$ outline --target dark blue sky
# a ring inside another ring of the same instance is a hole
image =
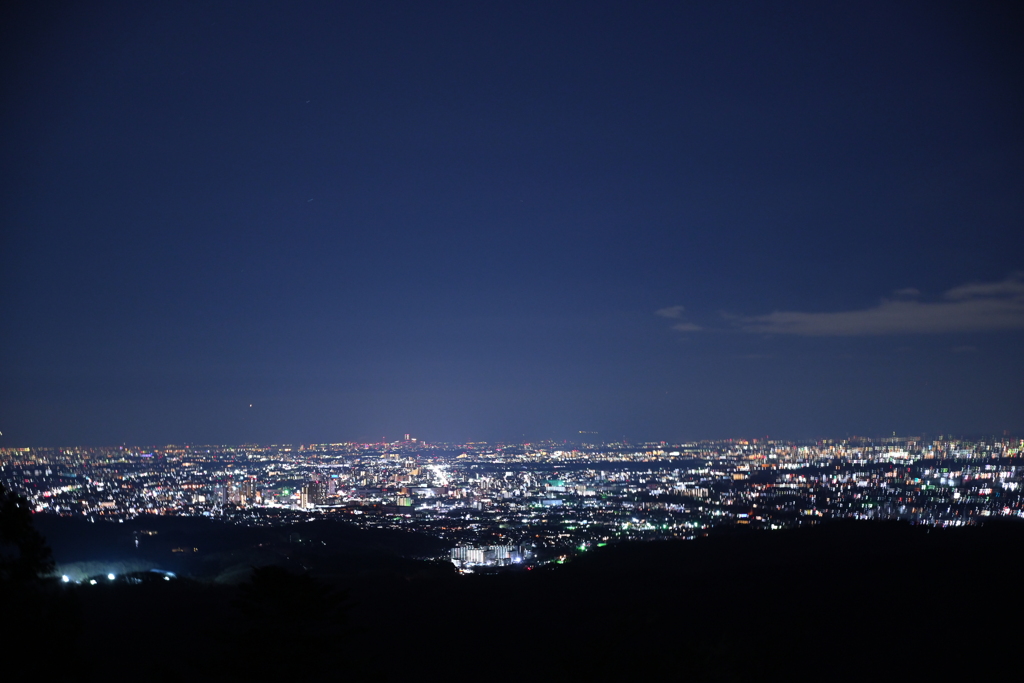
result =
[[[408,432],[427,440],[535,440],[598,431],[603,439],[692,439],[766,435],[796,438],[854,434],[1024,432],[1024,22],[1012,3],[704,3],[412,2],[156,3],[22,3],[5,11],[2,48],[0,445],[377,440]]]

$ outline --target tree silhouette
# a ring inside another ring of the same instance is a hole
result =
[[[42,535],[34,528],[30,503],[24,497],[0,484],[0,608],[6,627],[0,639],[0,650],[12,655],[5,658],[3,670],[10,680],[38,678],[45,667],[48,676],[58,679],[69,678],[74,670],[73,664],[77,659],[77,634],[82,620],[74,599],[53,582],[44,580],[55,570],[52,554]],[[60,637],[61,646],[59,657],[50,652],[44,663],[38,655],[41,632]]]
[[[0,482],[0,584],[23,584],[37,581],[52,573],[54,566],[51,551],[44,538],[34,527],[29,502],[22,496],[8,489]]]

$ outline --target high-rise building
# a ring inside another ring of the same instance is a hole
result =
[[[302,487],[300,495],[300,506],[303,508],[309,508],[318,505],[322,505],[325,501],[326,487],[324,483],[320,481],[311,481]]]
[[[249,475],[239,486],[239,496],[241,505],[252,505],[260,502],[259,492],[257,488],[256,476]]]
[[[241,504],[241,491],[238,483],[231,479],[226,482],[225,489],[228,502],[236,505]]]
[[[223,485],[213,485],[211,493],[211,501],[216,505],[223,505],[228,501],[227,492],[227,487]]]

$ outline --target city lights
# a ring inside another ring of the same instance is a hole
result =
[[[247,446],[174,446],[162,448],[14,449],[0,450],[0,478],[24,494],[36,511],[116,522],[153,515],[204,516],[240,524],[263,525],[319,518],[340,520],[359,527],[426,532],[447,542],[453,550],[446,557],[461,568],[544,563],[561,556],[617,541],[700,537],[716,527],[736,525],[773,531],[838,518],[872,520],[895,519],[944,527],[970,525],[985,517],[1024,517],[1020,440],[971,441],[890,437],[804,443],[764,440],[627,444],[435,444],[410,440],[393,443]],[[200,547],[173,547],[173,553],[199,554]]]

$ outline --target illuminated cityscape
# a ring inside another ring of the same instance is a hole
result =
[[[408,438],[392,443],[356,444],[128,447],[106,448],[24,448],[0,450],[0,476],[6,486],[25,495],[37,513],[85,518],[92,522],[121,522],[149,516],[198,516],[246,526],[273,526],[320,519],[339,521],[357,528],[417,531],[440,539],[449,548],[443,555],[465,573],[479,567],[557,562],[589,549],[625,541],[699,538],[715,529],[741,526],[772,531],[833,519],[898,520],[939,527],[974,525],[988,518],[1024,518],[1024,447],[1019,439],[962,440],[901,437],[798,443],[755,439],[689,443],[597,444],[432,444]]]

